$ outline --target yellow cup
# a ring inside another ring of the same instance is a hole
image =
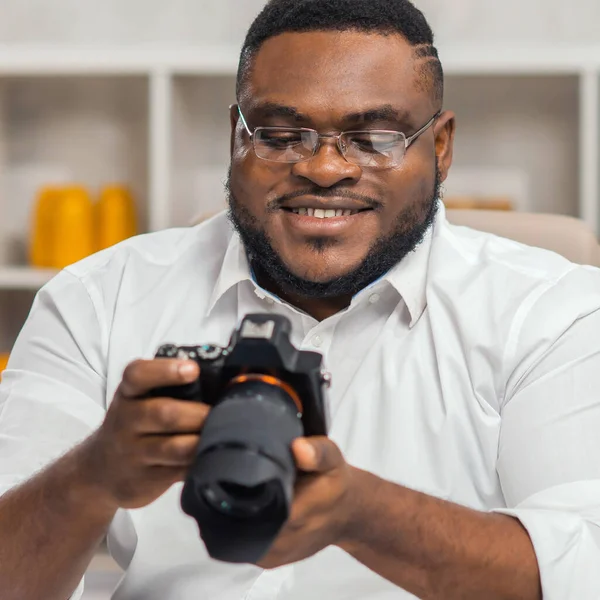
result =
[[[6,369],[10,354],[8,353],[0,353],[0,379],[1,381],[2,374],[5,369]]]
[[[96,207],[98,249],[102,250],[109,247],[137,234],[137,224],[135,203],[131,194],[128,189],[122,186],[107,186],[102,191]]]
[[[61,194],[61,190],[57,187],[49,186],[40,190],[34,212],[33,217],[32,229],[29,248],[29,258],[32,266],[40,268],[45,268],[52,267],[53,257],[54,227],[54,217]]]
[[[88,256],[95,251],[94,218],[94,207],[86,188],[74,186],[63,190],[57,203],[53,220],[52,267],[59,269],[63,268]]]

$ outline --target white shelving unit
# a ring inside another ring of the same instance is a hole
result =
[[[136,195],[143,230],[152,231],[186,224],[196,215],[223,207],[222,185],[229,161],[229,104],[234,101],[238,49],[225,47],[196,47],[74,48],[0,46],[0,350],[10,348],[13,337],[14,312],[2,296],[14,294],[27,303],[52,274],[25,267],[25,249],[31,209],[37,187],[59,180],[83,183],[93,190],[114,181],[130,184]],[[489,48],[449,47],[439,49],[447,76],[446,107],[456,111],[458,119],[455,172],[496,169],[496,181],[512,181],[526,196],[525,210],[568,213],[582,218],[595,230],[600,232],[600,47],[564,48]]]
[[[36,291],[48,282],[56,275],[57,271],[50,269],[41,269],[25,267],[11,267],[9,266],[0,268],[0,290],[25,290]]]

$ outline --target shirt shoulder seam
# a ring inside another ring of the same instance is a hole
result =
[[[67,267],[63,271],[78,282],[84,290],[92,305],[101,336],[100,342],[103,353],[106,355],[108,351],[108,333],[106,329],[104,321],[100,318],[102,302],[100,298],[100,294],[93,293],[88,285],[84,280],[92,270],[88,271],[81,275],[76,274]],[[110,260],[106,260],[101,266],[105,266]]]
[[[515,360],[519,336],[527,319],[536,303],[547,293],[556,286],[568,275],[578,268],[578,265],[572,263],[570,268],[555,278],[546,280],[544,284],[533,289],[524,299],[519,306],[513,318],[510,326],[502,362],[505,367]],[[527,369],[513,386],[515,389],[519,384],[543,358],[552,347],[552,343],[541,356],[531,365]],[[500,404],[500,413],[506,403],[507,383],[508,377],[505,377]]]

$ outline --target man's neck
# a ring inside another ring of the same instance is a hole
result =
[[[329,298],[309,298],[289,293],[284,290],[263,273],[258,270],[255,273],[257,283],[264,289],[272,293],[293,306],[313,317],[318,321],[322,321],[336,314],[349,306],[352,300],[352,296],[345,296]]]

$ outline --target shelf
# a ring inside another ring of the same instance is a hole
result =
[[[199,214],[216,212],[225,208],[225,198],[224,185],[230,160],[230,119],[228,105],[235,99],[235,82],[233,78],[217,77],[178,76],[173,78],[173,100],[170,126],[172,131],[171,178],[169,195],[171,199],[166,227],[178,227],[187,225]]]
[[[552,74],[534,77],[498,76],[456,76],[449,79],[446,86],[446,105],[456,112],[458,128],[454,149],[453,163],[446,185],[448,196],[486,196],[512,199],[517,210],[528,212],[548,212],[577,216],[580,212],[580,190],[578,173],[579,77]],[[595,196],[590,195],[591,202],[596,202]]]
[[[0,45],[0,75],[132,75],[148,75],[167,72],[176,75],[235,75],[239,59],[239,48],[228,46],[173,46],[147,45],[120,48],[99,46],[62,47],[29,46],[25,47]],[[575,74],[593,70],[600,70],[600,46],[583,46],[578,48],[546,47],[478,46],[440,46],[439,52],[447,74],[491,74],[495,73],[512,74]]]
[[[0,267],[0,289],[5,290],[25,290],[36,291],[44,285],[57,274],[58,271],[50,269],[38,269],[27,267]]]
[[[27,264],[27,242],[31,226],[31,219],[40,189],[50,185],[83,185],[96,200],[102,187],[116,184],[128,187],[132,192],[137,205],[140,232],[148,229],[149,80],[144,76],[90,76],[85,78],[69,75],[52,77],[8,76],[0,80],[0,265],[14,265]]]
[[[180,48],[174,47],[162,48],[158,46],[123,48],[92,46],[77,48],[0,46],[0,75],[27,75],[31,76],[70,75],[149,75],[154,73],[169,72],[177,74],[213,74],[232,75],[236,73],[240,50],[226,47],[186,47]]]
[[[115,181],[131,187],[139,207],[140,232],[187,225],[195,216],[224,209],[223,183],[229,162],[230,142],[228,105],[235,100],[235,79],[240,49],[232,46],[136,45],[0,46],[0,265],[26,264],[31,211],[39,188],[50,183],[83,182],[94,195],[104,185]],[[600,45],[574,48],[442,45],[438,48],[447,77],[446,106],[456,111],[459,129],[456,142],[455,165],[446,188],[456,194],[470,186],[485,186],[485,192],[522,198],[519,209],[579,215],[594,228],[599,230],[600,82]],[[33,295],[55,272],[17,267],[0,268],[0,307],[6,316],[0,319],[0,341],[13,339],[19,322],[15,315],[25,316]]]
[[[539,74],[548,75],[571,75],[583,73],[593,70],[600,70],[600,46],[595,46],[576,48],[546,47],[509,47],[503,46],[497,47],[475,46],[450,46],[438,48],[441,60],[447,75],[492,75],[496,74],[515,75],[535,75]]]

